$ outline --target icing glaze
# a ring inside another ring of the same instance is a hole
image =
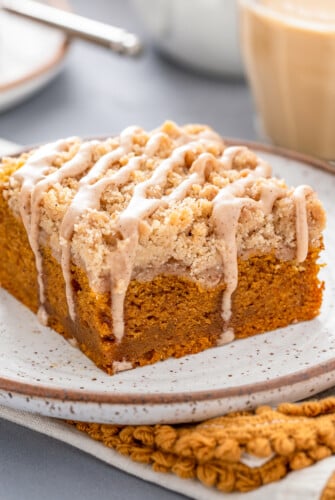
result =
[[[79,177],[78,188],[65,212],[59,230],[60,258],[65,284],[69,315],[74,321],[76,313],[73,288],[71,282],[71,244],[76,224],[82,215],[89,210],[99,210],[103,193],[110,186],[121,187],[129,181],[133,173],[155,154],[166,135],[160,131],[153,133],[141,153],[133,154],[123,166],[119,165],[120,159],[133,151],[134,135],[142,129],[130,126],[121,133],[117,148],[103,155],[95,162],[93,156],[99,141],[91,141],[82,143],[72,158],[56,169],[54,162],[63,151],[67,151],[76,138],[65,139],[42,147],[30,156],[23,167],[13,175],[21,184],[19,196],[19,211],[35,256],[38,279],[40,307],[39,318],[46,324],[47,316],[44,308],[45,298],[44,293],[42,256],[40,248],[40,228],[41,206],[44,194],[55,184],[69,177]],[[162,159],[147,178],[135,184],[130,201],[118,215],[114,223],[114,231],[118,236],[116,247],[110,250],[109,257],[111,305],[114,336],[119,343],[124,335],[124,305],[127,290],[132,277],[139,240],[139,225],[159,208],[166,208],[184,199],[194,184],[205,185],[214,159],[222,171],[232,169],[235,156],[244,150],[243,146],[226,148],[221,156],[216,158],[209,152],[199,152],[199,147],[211,140],[217,140],[217,135],[206,130],[196,138],[192,137],[184,139],[172,152],[168,158]],[[238,283],[238,270],[236,236],[241,212],[244,207],[255,206],[262,210],[266,216],[271,213],[276,200],[285,190],[272,180],[270,166],[260,159],[255,168],[247,170],[245,175],[229,182],[220,189],[212,201],[212,221],[217,240],[217,250],[220,255],[223,272],[222,279],[226,285],[222,297],[222,318],[225,326],[219,343],[230,341],[234,335],[229,323],[231,316],[232,296]],[[293,191],[296,215],[296,260],[301,263],[308,254],[308,226],[306,204],[306,195],[313,191],[307,186],[300,186]],[[185,177],[167,193],[158,198],[148,196],[149,189],[158,186],[164,189],[170,172],[185,166],[186,154],[196,152],[195,158]],[[255,200],[245,194],[255,181],[267,179],[262,185],[259,199]],[[114,369],[124,369],[121,365]]]
[[[49,179],[52,175],[50,170],[59,153],[66,150],[75,138],[70,138],[66,140],[61,140],[44,146],[39,149],[30,157],[22,168],[14,174],[14,178],[22,182],[19,197],[19,208],[22,221],[26,230],[29,242],[35,256],[39,293],[39,297],[40,307],[38,312],[38,316],[42,324],[47,324],[47,315],[44,309],[44,301],[45,303],[43,278],[42,257],[39,247],[39,231],[40,201],[49,184]],[[61,176],[65,168],[56,171],[57,176]]]
[[[306,195],[312,192],[312,190],[309,186],[301,185],[296,188],[293,195],[294,197],[296,208],[296,229],[297,251],[296,259],[299,263],[306,259],[308,251],[308,225],[306,205]]]

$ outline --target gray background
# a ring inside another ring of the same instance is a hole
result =
[[[225,136],[249,139],[255,139],[252,104],[248,89],[243,81],[215,79],[191,72],[162,58],[152,49],[143,29],[127,0],[71,0],[75,11],[93,18],[125,27],[140,34],[147,43],[147,50],[139,60],[131,60],[113,55],[105,50],[79,42],[73,43],[63,72],[47,88],[26,102],[0,116],[0,136],[21,144],[33,144],[70,135],[97,136],[116,133],[126,126],[136,124],[148,128],[154,128],[168,118],[180,123],[195,122],[207,123]],[[123,473],[69,446],[7,422],[0,420],[0,500],[42,499],[55,500],[88,500],[94,498],[105,500],[155,499],[159,496],[161,500],[184,497]]]

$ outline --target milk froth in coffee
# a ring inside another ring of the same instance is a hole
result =
[[[331,160],[335,160],[335,0],[293,0],[289,1],[271,0],[240,0],[240,23],[242,47],[247,74],[264,131],[275,144]]]

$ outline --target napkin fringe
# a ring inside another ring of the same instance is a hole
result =
[[[226,492],[238,491],[245,492],[253,490],[261,486],[281,479],[291,471],[305,468],[335,453],[335,396],[319,401],[311,401],[300,404],[287,403],[279,405],[276,410],[265,405],[249,412],[236,412],[197,424],[179,425],[126,426],[76,422],[71,422],[76,428],[98,441],[135,461],[151,465],[154,470],[160,472],[171,472],[182,478],[195,478],[205,485]],[[264,463],[254,467],[242,462],[247,454],[258,459],[262,458]],[[335,493],[335,479],[324,492],[330,498],[327,491]]]

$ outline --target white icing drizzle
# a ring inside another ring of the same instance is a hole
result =
[[[119,186],[126,183],[130,177],[131,173],[135,171],[143,160],[143,156],[134,157],[123,167],[122,167],[109,177],[101,177],[112,165],[120,160],[124,155],[129,154],[132,148],[133,138],[135,133],[142,130],[137,127],[133,126],[125,129],[120,136],[120,143],[119,147],[101,157],[91,169],[79,182],[79,188],[64,216],[60,229],[61,261],[61,265],[64,278],[69,314],[71,319],[75,320],[75,310],[72,285],[71,282],[71,241],[75,225],[81,215],[86,211],[90,209],[99,209],[102,194],[107,187],[112,185]],[[152,154],[157,146],[162,134],[157,134],[148,141],[147,147]]]
[[[297,244],[296,258],[297,262],[302,262],[306,259],[308,252],[309,235],[308,230],[308,225],[306,205],[306,195],[312,192],[312,189],[308,186],[302,185],[297,187],[294,191],[293,196],[295,201],[296,213],[296,246]]]
[[[39,294],[39,305],[38,317],[42,324],[47,324],[47,314],[44,307],[45,298],[44,293],[42,258],[39,248],[39,203],[43,193],[39,191],[35,196],[36,190],[38,185],[48,181],[50,174],[50,169],[58,154],[67,149],[70,143],[77,138],[70,138],[65,140],[61,140],[44,146],[39,149],[30,157],[22,168],[14,174],[14,178],[22,182],[19,197],[19,208],[22,221],[26,230],[29,242],[35,257]],[[57,172],[61,172],[60,168]]]
[[[37,313],[37,317],[39,321],[42,325],[47,326],[48,324],[48,315],[45,309],[44,305],[40,305]]]
[[[88,170],[92,162],[92,157],[98,142],[94,141],[83,143],[74,157],[56,170],[50,170],[57,156],[68,148],[74,138],[59,141],[41,148],[29,158],[24,166],[14,176],[22,182],[19,197],[20,213],[35,257],[38,276],[40,307],[39,316],[43,322],[48,322],[44,306],[44,293],[42,259],[39,247],[40,225],[40,208],[43,197],[49,188],[69,177],[81,176],[78,189],[65,213],[60,228],[61,264],[65,283],[69,314],[75,320],[75,306],[71,278],[71,244],[75,226],[82,214],[90,210],[99,210],[103,193],[108,186],[122,186],[128,182],[132,173],[141,167],[142,163],[155,154],[166,134],[159,131],[152,135],[141,154],[131,157],[125,165],[109,173],[109,169],[123,157],[132,152],[134,135],[142,130],[136,127],[128,127],[120,136],[119,146],[103,156]],[[119,215],[114,225],[115,233],[121,235],[116,247],[109,254],[111,306],[114,336],[119,343],[124,335],[124,306],[126,294],[132,276],[139,239],[139,226],[141,221],[151,215],[159,208],[165,208],[185,198],[193,184],[205,184],[207,174],[207,165],[215,159],[211,153],[201,153],[193,163],[187,176],[167,194],[159,198],[147,197],[148,189],[154,186],[165,186],[169,172],[179,167],[184,167],[186,153],[199,151],[199,147],[218,136],[203,131],[196,140],[190,137],[185,139],[183,144],[175,149],[169,158],[163,159],[147,179],[135,185],[132,197],[127,205]],[[249,205],[259,207],[266,215],[271,214],[273,205],[284,189],[270,179],[271,167],[260,160],[255,169],[222,187],[213,200],[212,219],[218,242],[218,251],[222,260],[223,280],[226,285],[222,298],[222,316],[225,326],[218,343],[222,344],[233,339],[234,333],[228,324],[231,317],[232,295],[237,287],[238,273],[236,237],[241,210]],[[304,261],[308,252],[308,225],[306,207],[306,194],[312,190],[307,186],[299,186],[293,193],[296,211],[297,262]],[[225,149],[222,157],[217,160],[224,171],[232,168],[234,157],[246,148],[240,147],[230,147]],[[245,191],[258,179],[267,178],[261,188],[260,199],[257,201],[245,196]],[[115,371],[131,368],[131,363],[117,362],[114,367]]]
[[[75,348],[78,348],[79,346],[79,342],[73,337],[71,337],[66,339],[71,346]]]
[[[147,189],[151,186],[164,184],[168,174],[172,169],[184,164],[185,154],[198,146],[200,142],[191,142],[176,149],[170,158],[163,160],[150,178],[135,187],[132,199],[117,221],[115,230],[120,232],[124,239],[116,250],[110,254],[109,265],[111,272],[111,303],[113,323],[113,333],[119,342],[124,334],[124,319],[123,315],[125,295],[130,281],[135,258],[139,235],[138,228],[140,221],[160,206],[166,206],[183,198],[191,185],[197,182],[203,183],[205,160],[214,158],[206,152],[197,159],[192,166],[192,174],[186,179],[168,196],[164,196],[160,199],[146,198]],[[151,137],[146,146],[142,155],[131,158],[129,162],[109,177],[102,178],[93,183],[101,175],[105,172],[112,162],[118,161],[122,156],[130,152],[132,144],[129,140],[135,132],[131,129],[126,129],[126,135],[121,136],[120,147],[114,151],[102,157],[90,171],[79,183],[79,188],[71,203],[62,221],[60,232],[61,254],[61,262],[66,289],[66,293],[70,318],[75,319],[75,310],[71,280],[71,240],[76,222],[82,213],[89,209],[99,209],[102,193],[107,187],[112,185],[119,186],[127,182],[132,172],[136,170],[143,161],[154,154],[161,140],[166,135],[159,132]]]
[[[221,346],[231,342],[234,340],[235,336],[234,331],[232,328],[227,328],[229,329],[224,330],[217,341],[217,346]]]
[[[213,200],[213,218],[215,230],[219,241],[218,249],[221,256],[223,267],[223,275],[226,286],[223,292],[222,299],[222,318],[227,323],[231,317],[232,295],[237,286],[238,280],[238,267],[237,256],[236,235],[240,216],[242,208],[248,205],[259,205],[263,210],[265,214],[270,213],[274,202],[281,192],[272,182],[263,187],[261,199],[257,202],[249,198],[242,197],[246,188],[252,184],[255,180],[263,177],[267,177],[271,174],[271,169],[267,163],[260,161],[257,167],[246,176],[239,179],[222,188]],[[232,147],[226,149],[223,154],[222,159],[227,168],[231,168],[234,156],[244,149],[243,147]]]
[[[124,361],[115,361],[112,363],[113,373],[116,373],[132,369],[133,366],[131,362],[126,361],[122,360]]]
[[[140,221],[149,216],[159,207],[165,207],[174,202],[183,199],[192,184],[204,182],[205,171],[207,160],[214,158],[207,153],[201,154],[192,166],[193,173],[169,194],[159,199],[146,197],[147,189],[152,186],[164,184],[168,174],[172,169],[183,164],[185,155],[190,149],[190,144],[176,149],[171,156],[160,164],[149,179],[139,184],[135,187],[133,195],[128,205],[120,215],[116,227],[121,233],[124,239],[117,249],[110,254],[111,284],[113,332],[118,342],[122,339],[124,332],[124,303],[134,264],[139,237],[138,229]]]

